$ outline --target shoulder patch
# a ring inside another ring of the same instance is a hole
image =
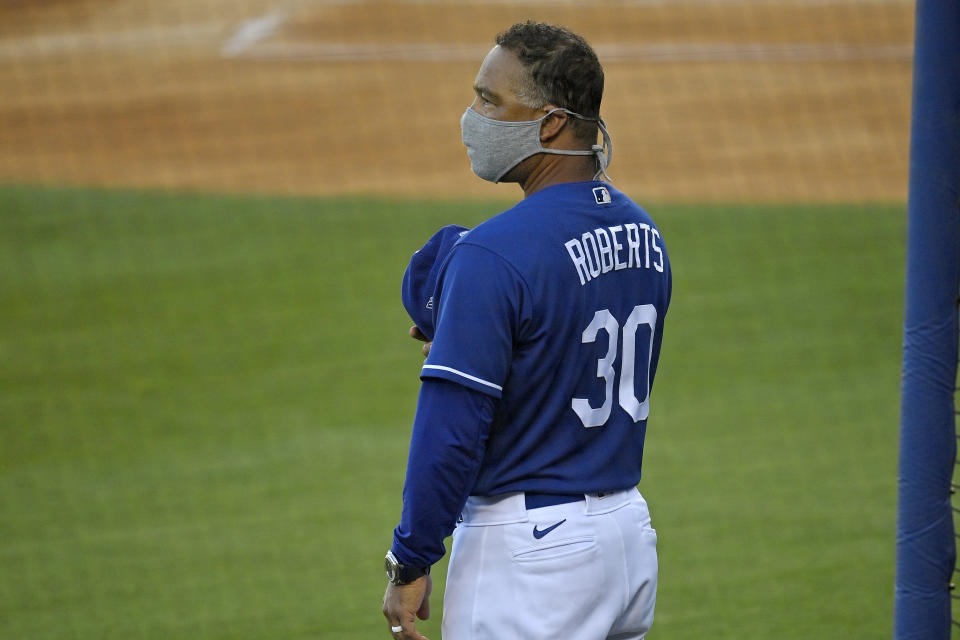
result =
[[[610,204],[612,200],[610,193],[606,188],[601,186],[602,187],[596,187],[592,189],[593,194],[597,205]]]

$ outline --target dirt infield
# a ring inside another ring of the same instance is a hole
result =
[[[471,82],[494,34],[515,20],[531,18],[563,23],[583,33],[595,46],[608,74],[603,113],[614,139],[613,181],[641,200],[700,201],[846,201],[903,200],[906,196],[913,3],[908,0],[850,0],[795,2],[705,0],[593,2],[397,2],[204,0],[151,3],[144,0],[20,0],[0,4],[0,180],[305,194],[370,194],[424,197],[516,197],[512,190],[483,183],[471,175],[459,139],[459,116],[472,99]]]

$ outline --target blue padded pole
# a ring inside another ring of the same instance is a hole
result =
[[[957,450],[953,396],[957,370],[958,326],[957,299],[960,288],[960,0],[918,0],[916,8],[915,47],[912,106],[905,308],[899,465],[894,628],[895,640],[949,640],[951,632],[951,602],[949,586],[955,566],[956,550],[949,489]]]

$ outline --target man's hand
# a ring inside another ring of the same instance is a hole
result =
[[[428,619],[430,614],[429,597],[432,590],[432,577],[428,574],[408,584],[400,586],[389,583],[385,592],[382,611],[391,627],[402,627],[402,631],[398,632],[390,631],[397,640],[429,640],[415,629],[416,618],[423,620]]]
[[[432,341],[428,341],[426,337],[416,325],[415,325],[410,328],[409,333],[410,337],[425,343],[422,348],[423,356],[426,358],[429,354],[432,345]]]

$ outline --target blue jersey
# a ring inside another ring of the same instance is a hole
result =
[[[664,322],[671,294],[671,269],[662,236],[649,215],[622,193],[602,182],[563,183],[543,189],[465,234],[451,250],[438,276],[434,307],[436,334],[420,377],[444,379],[499,399],[471,495],[492,495],[513,491],[580,493],[625,489],[639,483],[651,390],[659,358]]]

